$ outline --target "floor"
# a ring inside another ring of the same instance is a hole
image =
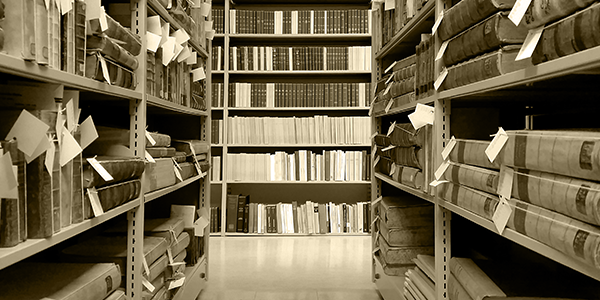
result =
[[[208,286],[200,295],[199,300],[360,300],[378,300],[382,299],[371,279],[370,236],[341,236],[261,237],[254,236],[250,237],[210,237]]]

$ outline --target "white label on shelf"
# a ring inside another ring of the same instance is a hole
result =
[[[49,126],[27,111],[23,109],[21,113],[6,137],[5,140],[16,138],[18,142],[17,148],[26,155],[31,156],[42,141],[42,138],[46,138],[46,133],[49,128]]]
[[[392,81],[394,77],[393,74],[389,76],[385,83],[386,85],[391,81]]]
[[[108,28],[108,23],[104,6],[101,6],[100,9],[100,14],[99,19],[101,32],[103,32],[107,30]]]
[[[456,140],[454,136],[453,135],[449,142],[444,149],[441,154],[443,159],[446,160],[456,144]]]
[[[104,212],[98,196],[98,193],[95,187],[93,187],[87,189],[88,197],[90,200],[91,207],[95,217],[97,217],[103,214]]]
[[[162,39],[162,36],[158,35],[148,31],[146,34],[147,44],[147,50],[153,52],[154,54],[157,50],[159,46]]]
[[[443,56],[448,46],[449,42],[449,40],[447,40],[442,43],[435,59],[435,61],[436,61],[440,60]]]
[[[434,107],[418,103],[416,107],[415,111],[408,116],[413,126],[416,130],[428,124],[433,125],[435,116],[435,109]]]
[[[500,200],[496,209],[492,217],[492,221],[493,221],[497,229],[499,234],[502,234],[510,217],[512,213],[512,210],[507,200],[500,196]]]
[[[142,262],[145,273],[148,276],[150,274],[150,270],[148,266],[147,260],[146,260],[145,256],[142,255]]]
[[[387,105],[385,109],[385,113],[388,113],[392,106],[393,106],[394,102],[393,98],[392,100],[391,98]]]
[[[180,180],[181,181],[183,181],[180,171],[175,164],[174,166],[173,166],[176,178]]]
[[[383,196],[379,196],[379,197],[375,199],[372,203],[372,206],[375,206],[376,205],[382,200]]]
[[[189,65],[193,65],[197,63],[197,52],[193,51],[192,52],[190,56],[186,61],[187,64]]]
[[[374,161],[373,164],[373,166],[376,166],[380,160],[380,156],[377,156]]]
[[[62,143],[60,146],[60,166],[62,167],[72,160],[83,151],[83,150],[75,139],[67,129],[63,125],[62,134]]]
[[[444,161],[438,168],[435,172],[435,176],[436,180],[440,180],[440,179],[444,174],[447,169],[448,169],[449,165],[450,165],[448,161]]]
[[[387,147],[383,149],[382,148],[382,152],[385,152],[390,150],[396,147],[395,145],[391,145]]]
[[[99,163],[95,157],[91,158],[87,158],[87,160],[90,164],[103,179],[108,182],[113,180],[114,179],[108,171]]]
[[[390,126],[388,130],[387,135],[388,137],[394,130],[396,125],[396,121],[394,121]]]
[[[0,198],[18,199],[18,180],[17,182],[18,167],[12,165],[12,159],[9,151],[0,157],[0,178],[3,178],[0,181]],[[14,169],[17,168],[17,170]]]
[[[191,72],[193,76],[193,80],[194,82],[205,79],[206,77],[203,66],[198,68],[191,71]]]
[[[146,160],[147,160],[151,163],[156,163],[156,162],[150,154],[145,150],[145,156]]]
[[[444,11],[441,11],[439,15],[432,28],[432,35],[434,35],[439,27],[444,17]]]
[[[154,139],[146,129],[145,134],[145,135],[148,140],[152,146],[156,145],[156,141]]]
[[[182,278],[175,280],[169,281],[168,291],[169,290],[176,288],[177,288],[183,285],[185,281],[185,277],[182,277]]]
[[[439,186],[439,185],[444,183],[448,183],[450,181],[444,180],[433,180],[429,185],[433,187],[435,187]]]
[[[209,222],[204,216],[200,216],[200,218],[194,222],[194,235],[196,236],[203,237],[204,235],[204,230],[209,223]]]
[[[508,18],[516,25],[514,26],[519,26],[520,23],[530,5],[532,0],[516,0],[510,13],[509,14]]]
[[[171,248],[170,245],[167,249],[167,253],[169,264],[172,264],[174,261]]]
[[[512,192],[514,172],[513,168],[508,167],[503,164],[500,169],[499,181],[498,183],[497,194],[505,198],[506,199],[510,199]]]
[[[526,59],[531,57],[539,41],[544,30],[544,26],[542,26],[537,28],[529,30],[528,34],[515,60],[516,61]]]
[[[385,0],[384,7],[385,5],[385,11],[395,9],[395,0]]]
[[[384,74],[389,72],[389,71],[393,69],[393,67],[399,62],[397,61],[394,62],[387,68],[386,69],[384,72]]]
[[[143,275],[142,277],[142,283],[145,288],[151,293],[153,293],[155,289],[155,288],[148,279],[146,279]]]
[[[203,2],[200,7],[201,9],[201,15],[204,17],[208,17],[209,13],[211,9],[211,3],[207,2]]]
[[[434,83],[434,86],[435,90],[438,90],[439,88],[445,80],[448,74],[448,70],[445,68],[444,68]]]
[[[503,148],[508,139],[508,136],[504,130],[500,127],[499,130],[489,145],[486,149],[485,152],[489,160],[493,163],[497,156]]]
[[[110,78],[108,67],[104,57],[100,55],[99,54],[98,58],[100,62],[101,67],[103,76],[105,80],[105,81],[108,85],[112,85]]]
[[[395,163],[392,163],[392,164],[389,175],[391,176],[396,172],[396,168],[397,168]]]

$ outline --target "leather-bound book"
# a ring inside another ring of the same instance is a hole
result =
[[[152,281],[165,272],[168,268],[169,260],[167,255],[166,252],[155,261],[149,265],[150,274],[147,274],[147,280]]]
[[[389,92],[389,93],[393,99],[394,98],[405,94],[410,93],[415,91],[415,80],[414,76],[400,81],[395,81],[391,82],[392,86]]]
[[[84,161],[83,168],[83,188],[97,187],[97,188],[116,183],[140,178],[145,168],[146,163],[143,159],[134,157],[123,157],[99,156],[95,158],[100,164],[114,179],[108,182],[104,180],[96,170],[91,166],[87,160]]]
[[[384,273],[389,276],[405,276],[405,273],[410,269],[414,268],[415,264],[413,262],[406,264],[393,264],[386,261],[382,254],[380,250],[378,250],[374,255],[375,258],[382,266]]]
[[[587,7],[597,1],[593,0],[533,0],[526,11],[522,22],[530,29],[536,28],[569,15],[580,9]]]
[[[377,134],[373,139],[375,144],[380,147],[387,147],[391,145],[391,139],[389,136],[382,134]]]
[[[176,148],[178,152],[179,151],[186,152],[187,155],[206,153],[208,153],[210,146],[206,141],[196,140],[172,140],[172,146]]]
[[[145,193],[153,191],[162,188],[176,184],[176,179],[174,171],[174,166],[173,162],[171,158],[155,158],[156,163],[151,163],[147,164],[145,172],[144,181],[144,185],[143,183]]]
[[[125,272],[127,256],[127,236],[96,236],[68,247],[62,250],[61,257],[64,261],[73,262],[110,262],[117,263],[120,267],[122,276]],[[144,256],[148,265],[152,265],[158,259],[167,252],[168,245],[167,241],[162,237],[145,236],[142,243]]]
[[[407,228],[388,228],[385,222],[379,221],[378,230],[390,246],[395,247],[418,246],[434,246],[434,225],[433,220],[430,223],[424,226],[411,226]]]
[[[176,155],[172,157],[178,163],[183,163],[187,161],[187,156],[185,152],[181,151],[178,151],[174,154]]]
[[[177,266],[171,267],[165,269],[165,277],[167,280],[173,278],[175,274],[184,272],[186,267],[186,264],[182,264]],[[174,263],[185,262],[185,261],[187,257],[187,253],[185,249],[184,250],[178,253],[177,255],[173,254],[174,255],[173,260]]]
[[[119,288],[113,292],[108,296],[103,300],[125,300],[127,299],[125,291],[123,288]]]
[[[508,11],[499,12],[482,22],[457,35],[449,41],[447,49],[444,54],[443,58],[445,66],[450,66],[465,60],[490,51],[495,50],[502,46],[510,44],[522,44],[528,32],[526,26],[515,26],[513,22],[508,19]]]
[[[378,213],[380,218],[387,228],[401,228],[406,229],[431,226],[434,221],[434,208],[432,204],[424,201],[418,197],[407,194],[400,196],[386,196],[382,198],[381,205],[378,209]]]
[[[85,0],[74,0],[75,22],[75,74],[82,76],[86,76],[86,36],[87,38],[86,29],[86,4]]]
[[[104,58],[108,69],[109,78],[105,78],[101,64],[101,54],[97,52],[92,52],[85,57],[85,67],[84,72],[86,77],[96,80],[110,82],[110,84],[134,90],[137,84],[137,80],[134,72],[123,67],[107,57]]]
[[[34,0],[34,17],[35,39],[35,60],[38,64],[45,65],[49,64],[50,49],[49,45],[49,41],[50,31],[48,27],[49,16],[49,12],[44,2],[46,0]]]
[[[60,217],[60,227],[63,228],[70,226],[72,222],[73,200],[73,178],[74,170],[73,159],[61,167],[59,164],[60,172],[60,208],[61,212]]]
[[[97,19],[90,20],[89,24],[91,33],[99,36],[103,34],[111,38],[123,42],[119,45],[134,56],[140,55],[142,45],[141,40],[139,36],[128,29],[124,27],[118,22],[113,19],[110,15],[106,14],[107,25],[107,29],[104,31],[101,30],[100,21]]]
[[[448,68],[448,74],[443,84],[443,89],[449,89],[502,75],[532,66],[531,58],[515,61],[521,47],[521,45],[507,45],[498,50],[488,53],[482,55],[457,65]]]
[[[576,13],[546,27],[532,55],[532,60],[533,64],[537,64],[549,61],[600,45],[600,36],[598,33],[600,30],[600,23],[593,21],[598,19],[600,14],[600,5],[595,4],[585,9]]]
[[[238,201],[239,195],[227,195],[226,219],[226,232],[236,232],[237,223],[237,219]]]
[[[121,272],[118,265],[111,263],[52,263],[20,262],[3,270],[0,274],[0,288],[2,292],[0,296],[1,300],[16,299],[43,299],[66,300],[103,300],[121,285]]]
[[[119,64],[131,70],[136,70],[139,64],[136,57],[123,48],[114,41],[106,37],[92,36],[88,36],[86,42],[86,51],[97,51],[104,55],[104,56],[109,57]]]
[[[456,139],[457,141],[456,145],[451,151],[449,156],[451,161],[453,162],[470,165],[478,166],[483,168],[499,170],[500,166],[501,156],[499,156],[491,163],[485,153],[486,148],[490,145],[490,141],[485,141],[466,139]]]
[[[171,144],[171,138],[169,135],[161,133],[155,132],[148,132],[150,136],[154,139],[155,143],[153,146],[147,138],[146,139],[146,146],[149,147],[169,147]]]
[[[396,170],[392,175],[392,179],[397,182],[407,185],[411,187],[419,189],[424,186],[424,176],[422,171],[418,169],[400,165],[396,165]],[[390,170],[384,174],[389,174]]]
[[[0,154],[4,155],[10,153],[14,172],[17,177],[18,191],[15,198],[0,198],[0,247],[12,247],[27,239],[26,216],[26,175],[25,171],[26,163],[22,152],[18,150],[16,140],[0,141]]]
[[[150,148],[146,148],[146,150],[151,156],[155,158],[166,157],[170,158],[174,156],[176,153],[176,149],[172,147],[152,147]]]
[[[511,10],[516,0],[463,0],[445,11],[443,20],[438,28],[437,32],[440,38],[445,41],[466,29],[483,20],[497,11],[507,10]]]
[[[173,241],[170,245],[171,252],[175,255],[178,253],[183,252],[181,251],[185,252],[185,250],[189,245],[191,240],[190,235],[186,232],[181,232],[177,238],[177,240]]]
[[[72,9],[62,15],[61,24],[62,33],[61,34],[61,70],[75,75],[75,9]]]
[[[392,133],[389,135],[391,144],[400,147],[409,147],[413,146],[420,147],[424,146],[425,140],[426,128],[422,128],[415,130],[413,125],[410,123],[399,123],[394,125],[395,127]]]
[[[181,168],[180,172],[180,176],[181,174],[183,180],[185,180],[192,177],[193,176],[197,175],[197,172],[195,167],[193,163],[189,162],[185,162],[179,164]]]
[[[413,263],[412,259],[416,258],[418,254],[433,255],[434,253],[434,246],[403,246],[399,247],[391,246],[380,234],[377,239],[381,254],[384,258],[386,262],[393,264],[409,264]]]
[[[446,201],[456,205],[476,214],[489,220],[491,220],[499,201],[498,196],[480,191],[464,186],[451,183],[446,183],[442,185],[442,188],[437,188],[439,197]]]
[[[168,243],[171,244],[177,242],[184,229],[184,224],[183,219],[177,218],[163,218],[161,219],[149,219],[145,220],[144,225],[144,231],[146,235],[157,236],[167,239]],[[179,252],[177,250],[174,254]]]
[[[393,162],[400,165],[407,166],[423,170],[422,169],[422,166],[424,166],[425,160],[425,152],[422,148],[414,147],[410,147],[402,148],[398,147],[387,151],[392,153],[391,158]]]
[[[445,179],[456,184],[467,186],[479,190],[494,194],[497,192],[499,176],[499,171],[487,169],[461,163],[449,162],[450,164],[444,175]]]
[[[189,227],[184,229],[185,232],[187,232],[190,238],[190,243],[183,252],[185,252],[184,260],[188,266],[192,266],[196,264],[202,255],[203,251],[202,246],[203,248],[203,237],[195,236],[194,231],[195,231],[193,227]],[[178,254],[177,257],[181,256],[181,254]],[[211,222],[211,224],[213,223],[215,222]]]
[[[146,54],[146,84],[147,92],[149,95],[156,96],[158,97],[156,89],[156,75],[155,73],[156,69],[155,62],[156,64],[155,53],[151,52],[152,51],[147,51]]]
[[[138,179],[128,181],[102,187],[97,189],[98,195],[103,211],[105,212],[138,197],[141,190],[141,181]],[[86,192],[84,203],[84,214],[85,220],[94,217],[90,203],[89,194]]]
[[[4,51],[10,55],[16,57],[31,61],[35,59],[35,38],[34,15],[35,0],[3,0],[5,5],[5,18],[0,23],[5,33]]]

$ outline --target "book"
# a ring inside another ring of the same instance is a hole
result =
[[[123,26],[108,14],[104,14],[106,15],[107,26],[106,30],[102,31],[99,19],[93,19],[89,20],[89,31],[93,35],[99,36],[104,35],[113,39],[120,41],[120,45],[124,50],[128,51],[131,55],[136,56],[140,54],[142,45],[141,40],[139,36]]]
[[[4,20],[0,22],[2,28],[4,32],[4,50],[7,54],[30,61],[35,60],[35,50],[36,48],[34,20],[35,20],[34,14],[35,0],[28,0],[24,1],[16,0],[5,0],[4,16]]]
[[[502,46],[512,44],[522,44],[528,32],[527,28],[523,24],[516,26],[512,21],[508,19],[508,11],[502,11],[494,14],[485,20],[462,32],[456,36],[449,40],[447,48],[443,56],[443,61],[446,66],[450,66],[465,60],[490,51],[497,49]]]
[[[434,231],[433,222],[420,226],[416,225],[414,226],[410,225],[399,228],[389,228],[384,221],[379,221],[378,226],[379,232],[390,246],[395,247],[420,246],[434,246]]]
[[[136,57],[134,56],[114,41],[110,39],[105,36],[101,37],[92,35],[87,37],[86,42],[86,50],[89,54],[90,51],[96,51],[107,57],[112,59],[121,66],[125,67],[130,70],[136,70],[139,64]]]
[[[78,75],[84,75],[88,78],[109,83],[109,84],[131,89],[135,89],[137,82],[136,76],[132,71],[125,68],[108,58],[103,57],[99,52],[91,52],[85,56],[83,64],[79,64],[80,67],[84,68],[82,74]],[[107,72],[109,79],[104,74],[102,61],[104,61],[108,70]]]
[[[87,300],[103,300],[121,285],[121,272],[119,266],[112,263],[51,263],[29,262],[20,262],[3,270],[0,275],[0,287],[3,291],[0,299],[41,299],[72,300],[76,299]]]
[[[483,168],[499,170],[502,157],[499,155],[495,161],[491,163],[485,153],[486,148],[489,146],[490,141],[484,141],[468,139],[456,139],[456,145],[449,154],[450,160],[453,162],[481,167]]]
[[[185,249],[190,245],[191,238],[189,233],[187,232],[183,232],[178,235],[176,240],[173,240],[171,244],[170,245],[171,252],[175,255],[181,252],[185,253]]]
[[[13,171],[16,177],[18,186],[18,191],[15,198],[0,198],[0,219],[3,219],[0,223],[0,247],[11,247],[16,245],[27,239],[26,214],[26,175],[25,171],[26,165],[23,153],[17,149],[17,140],[12,140],[8,141],[0,141],[0,154],[4,155],[8,153],[11,155]]]
[[[237,232],[238,218],[238,210],[239,196],[241,195],[227,195],[227,199],[226,222],[226,232]]]
[[[250,229],[250,210],[249,195],[245,195],[244,214],[244,222],[243,231],[244,233],[248,233]]]
[[[49,12],[44,2],[46,0],[34,0],[34,8],[33,6],[34,16],[35,40],[35,60],[38,64],[43,65],[49,65],[49,58],[51,51],[49,43],[50,29],[48,25],[49,21]]]
[[[142,158],[126,157],[102,156],[97,156],[96,159],[100,164],[114,179],[108,182],[104,180],[96,170],[90,164],[86,159],[83,164],[83,188],[99,187],[132,179],[136,179],[140,178],[145,168],[145,162]]]
[[[75,74],[82,76],[86,76],[86,40],[87,36],[86,31],[87,24],[86,19],[86,10],[87,8],[85,0],[74,0],[74,5],[73,7],[75,14]]]
[[[522,21],[528,29],[533,29],[562,18],[571,14],[578,10],[585,8],[595,2],[591,0],[566,1],[560,0],[542,1],[538,0],[533,0],[526,11]]]
[[[147,147],[146,150],[153,158],[157,158],[166,157],[170,158],[176,155],[176,148],[172,147]]]
[[[105,300],[126,300],[127,298],[124,289],[120,288],[119,288],[106,297]]]
[[[388,151],[391,152],[390,158],[394,163],[405,166],[416,168],[421,170],[424,165],[425,161],[425,152],[422,148],[418,148],[413,146],[414,147],[409,147],[403,148],[397,147]]]
[[[444,41],[452,37],[498,11],[511,10],[516,0],[486,0],[482,1],[478,0],[462,0],[445,11],[443,20],[441,22],[437,32],[440,38]],[[466,18],[462,17],[464,16],[469,16]]]
[[[171,158],[155,158],[156,163],[147,164],[145,170],[145,176],[143,177],[145,190],[144,193],[146,193],[169,186],[176,184],[176,179],[174,171],[174,166],[173,162]]]
[[[111,209],[136,198],[140,195],[141,189],[141,182],[139,179],[135,179],[124,182],[117,183],[99,188],[97,190],[97,195],[103,210],[105,212]],[[84,218],[88,219],[94,216],[90,202],[90,198],[89,192],[85,194],[84,207]]]
[[[433,255],[434,253],[434,246],[406,246],[398,247],[390,246],[388,242],[380,235],[377,240],[380,250],[380,254],[384,257],[385,261],[391,264],[413,264],[412,259],[416,257],[418,254]]]
[[[237,213],[236,224],[236,232],[244,232],[245,228],[245,208],[247,203],[249,203],[249,196],[247,195],[238,195]]]
[[[387,228],[404,228],[425,227],[429,228],[433,223],[433,213],[434,209],[432,204],[428,203],[417,197],[406,194],[408,195],[396,196],[386,196],[382,198],[379,213],[380,218]]]
[[[178,151],[184,152],[188,155],[195,155],[204,153],[208,153],[210,146],[207,142],[199,140],[172,140],[171,144]]]
[[[449,181],[458,184],[470,187],[475,189],[494,194],[497,193],[499,175],[498,171],[478,167],[464,164],[457,163],[450,161],[448,169],[444,173],[444,178]],[[525,182],[526,179],[521,179],[521,182]],[[522,198],[518,199],[527,200]],[[521,187],[522,190],[524,187]]]
[[[168,267],[169,262],[168,257],[166,253],[164,253],[157,259],[152,263],[149,266],[149,274],[146,274],[148,280],[152,282],[153,281],[162,274],[163,274]]]

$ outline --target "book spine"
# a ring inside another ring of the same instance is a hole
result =
[[[50,47],[49,46],[49,38],[51,35],[49,29],[49,22],[51,22],[48,13],[49,13],[45,5],[44,0],[35,0],[34,14],[35,14],[34,24],[35,28],[35,59],[38,64],[45,65],[49,64]]]
[[[138,179],[128,181],[104,187],[97,189],[98,195],[103,211],[105,212],[138,197],[141,190],[141,181]],[[84,216],[88,219],[93,217],[93,213],[88,206],[84,212]],[[87,193],[84,202],[91,202]]]
[[[75,24],[74,22],[75,30],[74,40],[75,58],[75,74],[82,76],[84,76],[86,69],[85,63],[86,61],[86,10],[86,4],[85,0],[75,0],[74,4]]]
[[[12,166],[18,185],[18,192],[16,198],[4,198],[0,199],[0,219],[3,220],[0,224],[0,247],[12,247],[27,239],[25,208],[26,203],[25,194],[25,161],[22,152],[18,151],[16,141],[0,142],[0,149],[3,154],[10,153],[13,166]]]

